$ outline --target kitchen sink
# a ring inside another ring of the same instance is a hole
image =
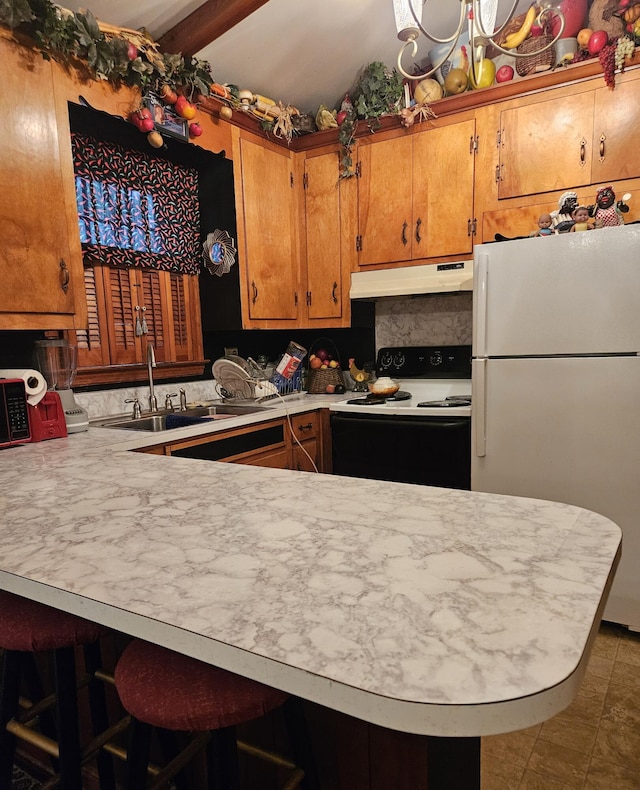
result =
[[[229,418],[268,410],[268,407],[245,405],[223,404],[195,407],[182,411],[157,413],[135,418],[118,417],[92,422],[96,427],[100,427],[150,432],[158,432],[183,427],[190,424],[196,424],[210,420]]]

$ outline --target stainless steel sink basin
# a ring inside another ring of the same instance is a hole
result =
[[[184,411],[168,412],[157,414],[146,415],[136,419],[123,417],[111,418],[93,423],[96,427],[100,427],[151,432],[156,432],[175,429],[190,424],[197,424],[200,420],[204,421],[228,418],[269,410],[265,407],[245,405],[223,404],[215,404],[215,405],[196,407]],[[167,423],[169,417],[169,426]]]

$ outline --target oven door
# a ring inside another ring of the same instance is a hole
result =
[[[421,417],[343,413],[331,413],[331,424],[333,451],[333,474],[366,478],[470,490],[470,417]]]

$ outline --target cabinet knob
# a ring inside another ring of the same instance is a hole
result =
[[[69,291],[68,290],[70,279],[70,273],[64,260],[65,259],[61,259],[59,264],[60,268],[60,282],[61,288],[65,294]]]

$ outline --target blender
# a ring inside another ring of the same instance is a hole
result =
[[[38,367],[46,380],[49,390],[57,392],[64,412],[67,432],[72,433],[88,430],[88,412],[82,407],[76,403],[71,386],[75,377],[77,366],[77,346],[69,344],[66,339],[47,339],[36,341],[35,350]]]

